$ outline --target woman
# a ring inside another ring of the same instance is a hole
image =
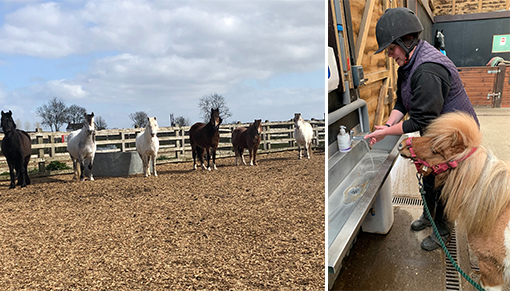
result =
[[[387,135],[398,135],[418,131],[422,134],[429,123],[441,114],[456,111],[464,111],[472,115],[477,122],[476,114],[466,93],[456,67],[449,59],[427,42],[418,38],[423,26],[413,11],[402,7],[391,9],[387,9],[378,21],[376,28],[376,36],[379,47],[375,54],[387,49],[388,56],[394,59],[399,64],[397,86],[397,101],[385,125],[376,127],[374,132],[365,136],[372,145],[381,140]],[[423,179],[426,203],[432,214],[436,225],[443,240],[449,239],[451,229],[444,216],[444,206],[439,197],[441,189],[434,189],[434,175],[429,175]],[[422,249],[429,251],[437,249],[440,245],[437,237],[433,233],[421,242]],[[419,219],[412,222],[411,229],[415,231],[421,231],[431,225],[424,212]],[[401,121],[405,114],[409,114],[409,120]]]

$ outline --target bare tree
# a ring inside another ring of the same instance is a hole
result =
[[[131,113],[129,116],[129,118],[133,121],[133,125],[136,129],[136,127],[141,128],[145,127],[147,123],[147,120],[148,116],[146,112],[142,111],[137,111],[139,112]]]
[[[24,129],[25,131],[29,131],[30,129],[31,124],[29,123],[31,122],[27,121],[24,123]]]
[[[41,127],[40,122],[35,122],[34,124],[34,128],[37,129]]]
[[[94,121],[97,129],[100,130],[106,129],[108,125],[107,124],[104,119],[100,116],[97,116]]]
[[[224,97],[216,93],[212,94],[203,96],[199,101],[199,106],[201,114],[205,122],[209,122],[210,118],[211,109],[214,108],[214,109],[219,108],[221,118],[224,120],[232,116],[226,104]]]
[[[20,129],[22,125],[22,123],[20,119],[18,117],[15,121],[16,128]]]
[[[68,109],[68,118],[67,122],[70,123],[74,124],[83,123],[84,119],[84,115],[87,113],[85,108],[77,105],[72,104],[74,105],[69,106]]]
[[[173,125],[171,126],[175,126],[177,123],[180,126],[187,126],[191,125],[190,119],[188,118],[182,117],[184,116],[180,116],[176,118],[175,117]]]
[[[55,97],[51,101],[36,109],[36,114],[42,118],[42,124],[49,126],[51,130],[59,131],[61,126],[68,120],[67,112],[67,108],[65,102]]]

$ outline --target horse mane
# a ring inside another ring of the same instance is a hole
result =
[[[491,154],[486,148],[481,145],[482,135],[475,120],[469,114],[458,112],[441,115],[431,123],[427,128],[425,135],[431,137],[431,144],[437,151],[442,153],[448,160],[457,160],[466,157],[473,147],[477,150],[469,157],[459,163],[458,167],[451,169],[443,174],[436,177],[436,185],[444,185],[440,198],[445,202],[445,209],[448,219],[452,221],[457,220],[463,224],[468,232],[474,234],[485,234],[489,232],[502,212],[507,206],[510,201],[510,195],[508,187],[510,170],[508,164]]]

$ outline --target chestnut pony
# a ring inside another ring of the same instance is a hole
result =
[[[261,123],[260,119],[254,121],[249,127],[238,127],[233,131],[232,136],[232,143],[236,158],[236,167],[238,164],[238,156],[240,157],[243,164],[246,165],[243,154],[246,147],[249,151],[250,159],[250,165],[257,165],[256,160],[256,155],[261,139],[260,135],[262,131]]]
[[[190,129],[189,133],[194,165],[194,169],[197,169],[196,162],[197,155],[200,160],[203,169],[211,170],[210,165],[210,159],[212,154],[213,169],[217,169],[215,164],[216,152],[220,138],[219,135],[219,127],[222,122],[219,112],[219,109],[211,109],[210,121],[207,124],[199,122],[195,123]],[[207,154],[207,169],[204,165],[203,157],[204,153],[204,149]]]
[[[15,188],[16,177],[18,181],[17,185],[24,187],[30,184],[30,180],[28,176],[27,169],[31,154],[31,140],[29,135],[24,131],[16,129],[16,125],[12,118],[12,113],[9,109],[8,113],[1,112],[1,124],[4,134],[4,138],[2,139],[1,148],[3,154],[6,158],[9,167],[10,177],[10,189]]]
[[[445,204],[445,211],[447,218],[451,221],[455,221],[466,229],[470,246],[473,251],[478,258],[481,275],[481,283],[486,290],[502,290],[503,286],[507,286],[510,278],[510,174],[510,168],[508,163],[497,158],[481,145],[482,135],[475,120],[468,114],[457,112],[444,114],[434,120],[427,128],[423,137],[407,138],[399,146],[401,156],[411,159],[416,164],[417,170],[425,176],[432,174],[436,175],[436,187],[444,185],[441,196]]]

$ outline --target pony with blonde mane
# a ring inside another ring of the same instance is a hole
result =
[[[313,129],[310,123],[304,121],[300,113],[295,113],[294,121],[295,127],[294,132],[294,136],[298,146],[299,159],[303,158],[302,157],[302,153],[301,146],[303,147],[306,152],[307,159],[311,159],[310,158],[311,145],[313,137]]]
[[[159,147],[159,140],[157,134],[159,127],[157,122],[156,117],[147,117],[147,125],[144,131],[138,135],[137,134],[135,145],[143,164],[144,177],[150,176],[150,164],[152,164],[153,174],[157,178],[156,164],[156,160]]]
[[[478,258],[481,275],[480,281],[486,290],[501,290],[510,283],[510,182],[509,178],[510,168],[508,163],[500,160],[481,145],[482,135],[475,120],[468,114],[459,112],[443,114],[433,121],[428,127],[423,137],[415,137],[409,142],[405,139],[399,146],[401,156],[412,159],[417,166],[417,170],[425,176],[437,173],[436,180],[436,187],[443,186],[441,198],[445,203],[445,212],[448,220],[455,221],[466,229],[468,236],[468,241],[473,251]],[[441,173],[434,172],[444,164],[445,171]],[[414,150],[414,157],[410,149]]]
[[[92,173],[92,168],[96,150],[96,141],[95,137],[96,129],[93,118],[95,113],[90,114],[84,114],[84,120],[83,126],[81,129],[71,132],[68,136],[67,148],[73,162],[73,166],[75,178],[84,181],[85,179],[85,171],[87,171],[87,175],[90,181],[94,180]]]

